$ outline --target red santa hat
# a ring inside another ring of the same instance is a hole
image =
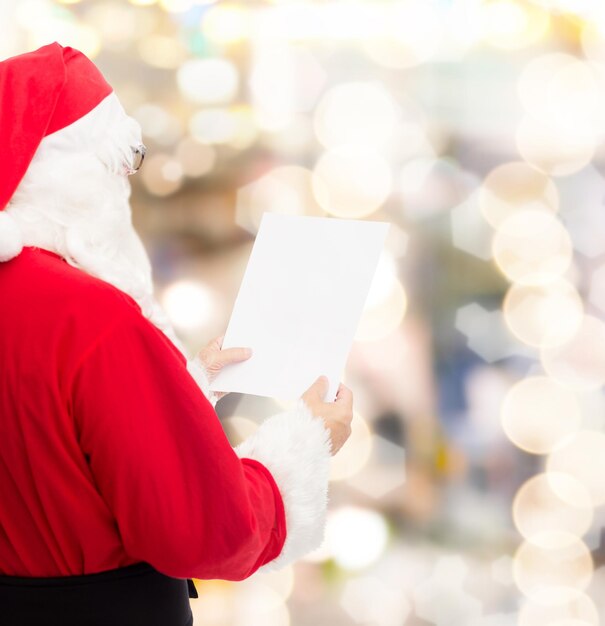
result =
[[[55,42],[32,52],[12,57],[0,62],[0,173],[0,261],[12,258],[20,252],[22,245],[20,233],[14,222],[4,210],[24,176],[43,138],[72,124],[90,112],[113,91],[97,67],[81,52],[70,47],[64,47]]]

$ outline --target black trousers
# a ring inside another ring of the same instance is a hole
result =
[[[44,578],[0,576],[0,626],[192,626],[193,618],[188,597],[197,597],[192,581],[165,576],[146,563],[138,563],[130,566],[88,575]]]

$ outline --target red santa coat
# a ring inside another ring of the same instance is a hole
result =
[[[298,403],[297,414],[276,416],[263,423],[254,437],[233,450],[211,404],[187,369],[186,359],[164,334],[143,316],[137,303],[122,291],[67,264],[57,253],[26,246],[20,256],[0,265],[0,574],[24,576],[54,576],[88,574],[145,560],[167,576],[242,580],[269,562],[282,566],[320,544],[325,519],[329,449],[327,430]]]

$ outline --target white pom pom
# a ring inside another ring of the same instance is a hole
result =
[[[6,211],[0,211],[0,262],[5,262],[19,255],[23,247],[23,241],[21,232],[17,223]]]

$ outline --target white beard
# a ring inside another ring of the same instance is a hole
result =
[[[143,314],[169,337],[185,355],[185,348],[177,337],[166,315],[154,298],[151,264],[142,242],[133,226],[129,200],[131,188],[127,176],[120,172],[118,151],[106,139],[100,146],[105,152],[100,159],[99,150],[84,149],[72,150],[76,142],[78,129],[73,126],[45,138],[5,211],[17,222],[24,244],[56,252],[70,264],[115,286],[132,297],[140,306]],[[136,142],[136,130],[131,123],[123,141]]]

